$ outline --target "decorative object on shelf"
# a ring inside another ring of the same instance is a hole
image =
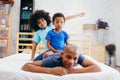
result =
[[[107,29],[107,27],[109,27],[108,23],[104,21],[103,21],[100,19],[98,19],[97,25],[97,29]]]
[[[2,0],[3,4],[10,4],[12,7],[14,4],[14,0]]]
[[[31,28],[29,24],[29,17],[33,10],[33,1],[35,0],[21,0],[21,4],[20,9],[21,7],[20,12],[20,23],[19,32],[32,32]]]
[[[100,19],[98,19],[97,23],[98,35],[98,43],[100,44],[104,44],[105,31],[106,30],[107,30],[109,26],[107,22],[103,21]]]
[[[6,29],[8,28],[8,16],[4,15],[1,14],[0,17],[0,30],[3,29],[1,30]]]
[[[4,5],[2,1],[0,1],[0,13],[5,13],[5,9]]]
[[[107,50],[108,56],[106,56],[110,58],[109,59],[108,65],[112,67],[116,66],[115,65],[115,54],[116,48],[115,44],[109,44],[105,46],[106,52]]]
[[[8,14],[10,12],[11,6],[10,4],[5,4],[5,10],[6,8],[5,13]]]
[[[11,8],[14,4],[14,0],[2,0],[3,3],[5,7],[5,13],[9,14],[7,13],[9,13]]]

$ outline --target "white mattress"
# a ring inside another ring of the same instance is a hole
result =
[[[0,60],[0,80],[120,80],[120,75],[118,71],[112,68],[107,66],[92,59],[94,61],[101,67],[102,71],[100,72],[92,73],[88,73],[74,74],[70,74],[62,76],[57,76],[49,74],[38,73],[34,73],[30,72],[22,71],[21,68],[26,62],[30,62],[30,54],[22,53],[21,54],[17,54],[1,59]],[[91,59],[91,58],[87,56],[87,57]]]

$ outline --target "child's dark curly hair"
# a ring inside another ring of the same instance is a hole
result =
[[[35,12],[30,15],[29,22],[30,25],[32,30],[36,31],[40,29],[42,29],[38,26],[37,22],[38,20],[44,18],[46,21],[48,26],[51,22],[51,19],[48,12],[46,12],[43,10],[36,10]]]
[[[56,13],[53,15],[52,22],[54,22],[55,18],[58,17],[63,17],[65,23],[65,16],[61,13]]]

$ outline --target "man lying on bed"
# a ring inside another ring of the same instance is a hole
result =
[[[49,74],[60,75],[60,76],[62,75],[74,73],[79,73],[94,72],[99,72],[100,70],[100,68],[92,61],[87,59],[80,54],[79,53],[78,47],[76,45],[70,44],[66,46],[64,50],[60,55],[60,53],[56,53],[49,56],[40,61],[35,61],[30,63],[26,63],[22,68],[22,70],[33,72],[40,73],[45,73]],[[82,66],[84,67],[82,68],[72,68],[76,65],[79,64]]]

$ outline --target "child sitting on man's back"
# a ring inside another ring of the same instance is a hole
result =
[[[51,54],[53,53],[57,53],[55,52],[60,53],[64,50],[65,45],[69,44],[68,38],[69,40],[69,35],[64,31],[62,29],[65,23],[65,18],[63,14],[61,13],[57,13],[53,15],[52,22],[55,27],[56,28],[51,30],[47,33],[46,38],[47,42],[47,46],[49,50],[45,52],[44,57],[46,57]]]

